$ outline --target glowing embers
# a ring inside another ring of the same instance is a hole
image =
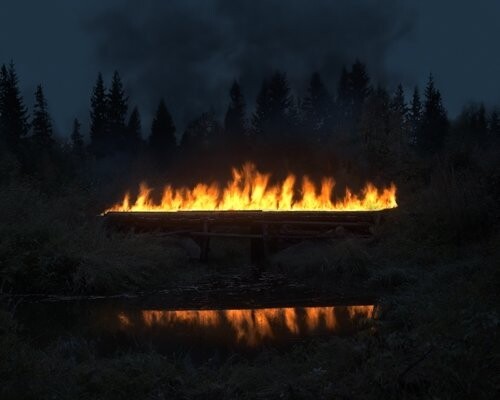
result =
[[[265,342],[278,342],[284,340],[324,334],[340,334],[353,332],[360,320],[373,318],[375,307],[371,305],[355,306],[297,307],[251,309],[203,310],[175,310],[171,311],[151,310],[144,310],[137,314],[119,313],[118,318],[120,326],[125,330],[142,330],[173,337],[190,337],[193,342],[197,339],[204,342],[219,341],[253,347]]]
[[[106,211],[136,212],[153,211],[206,211],[247,210],[278,211],[373,211],[397,207],[396,196],[396,187],[393,183],[389,187],[379,188],[368,182],[359,194],[355,194],[347,187],[343,196],[334,198],[335,183],[333,178],[324,178],[319,185],[314,184],[308,177],[304,176],[299,185],[295,176],[291,174],[282,181],[275,184],[270,183],[271,174],[259,172],[253,164],[247,163],[240,169],[232,168],[232,179],[222,188],[216,183],[208,184],[200,183],[191,188],[174,188],[168,184],[164,189],[161,200],[155,201],[152,195],[152,190],[145,183],[141,184],[138,196],[133,201],[130,194],[126,194],[123,200]]]

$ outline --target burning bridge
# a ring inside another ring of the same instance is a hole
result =
[[[122,201],[103,213],[107,224],[119,230],[152,231],[168,235],[185,235],[193,238],[199,243],[201,260],[206,260],[209,252],[210,237],[250,238],[252,263],[261,265],[270,251],[296,241],[310,239],[343,237],[347,235],[370,236],[384,214],[397,206],[395,185],[380,190],[368,182],[360,194],[354,194],[348,188],[342,198],[334,199],[334,180],[330,178],[323,179],[319,188],[305,176],[298,191],[295,176],[291,175],[277,185],[270,184],[270,175],[261,173],[251,164],[245,164],[242,169],[233,169],[233,179],[221,190],[217,184],[199,184],[190,189],[186,188],[175,189],[168,185],[164,190],[161,201],[155,202],[152,195],[152,190],[143,184],[134,203],[128,193]]]

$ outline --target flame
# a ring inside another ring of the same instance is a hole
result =
[[[190,189],[185,187],[177,189],[168,184],[164,189],[160,203],[155,202],[151,195],[153,190],[144,183],[140,185],[139,194],[133,203],[129,193],[125,195],[123,200],[106,211],[133,212],[156,211],[203,211],[246,210],[277,211],[373,211],[397,207],[396,198],[396,187],[393,183],[388,187],[379,189],[370,183],[366,184],[360,194],[354,194],[348,187],[343,198],[332,200],[335,186],[334,178],[324,178],[319,188],[306,176],[303,177],[300,189],[300,196],[296,196],[296,177],[290,173],[282,182],[274,185],[270,183],[270,174],[259,172],[253,164],[247,163],[240,169],[232,168],[232,178],[222,190],[215,182],[209,185],[200,183]]]
[[[284,330],[293,335],[298,336],[305,332],[313,332],[322,327],[331,332],[335,332],[338,327],[336,309],[342,310],[346,309],[348,317],[352,320],[358,317],[373,318],[375,305],[359,305],[361,306],[321,307],[315,307],[295,308],[291,307],[281,308],[211,310],[176,310],[172,311],[152,310],[145,310],[141,311],[142,319],[146,327],[151,328],[158,326],[165,327],[184,324],[204,329],[215,329],[227,323],[234,332],[237,341],[253,347],[263,340],[275,338],[277,330]],[[131,324],[120,316],[120,321],[125,329]]]

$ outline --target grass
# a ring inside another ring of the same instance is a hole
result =
[[[104,358],[98,356],[92,343],[70,338],[61,338],[48,349],[40,350],[16,336],[16,325],[8,313],[1,314],[3,333],[0,337],[0,374],[3,382],[0,393],[2,399],[21,398],[102,399],[151,398],[249,399],[258,398],[334,398],[399,399],[442,398],[447,399],[493,398],[500,387],[497,371],[500,364],[498,297],[497,289],[499,284],[497,239],[484,247],[485,258],[464,260],[431,269],[426,278],[417,280],[411,290],[390,293],[383,299],[381,316],[376,322],[376,334],[369,330],[352,337],[333,337],[295,345],[289,352],[277,352],[271,348],[263,350],[256,358],[249,359],[235,355],[227,359],[211,359],[199,365],[191,363],[189,355],[174,357],[162,355],[152,351],[135,351]]]
[[[61,337],[46,348],[40,348],[23,336],[13,312],[0,311],[0,399],[122,399],[135,398],[158,399],[324,399],[336,398],[345,399],[494,399],[500,391],[500,296],[500,234],[498,230],[500,195],[497,162],[485,162],[486,156],[470,161],[465,171],[446,161],[427,179],[413,177],[400,185],[400,208],[389,219],[372,242],[345,241],[341,242],[303,243],[276,254],[271,263],[271,270],[321,290],[372,290],[381,294],[380,316],[365,330],[354,336],[323,338],[297,344],[285,352],[266,347],[251,359],[236,354],[228,358],[213,358],[199,364],[192,362],[189,352],[176,356],[159,354],[153,349],[139,349],[103,357],[98,354],[95,344],[75,337]],[[9,184],[0,191],[0,216],[4,222],[0,227],[0,272],[5,286],[11,290],[53,291],[69,293],[108,293],[197,281],[206,277],[233,273],[244,260],[246,248],[237,243],[215,243],[212,262],[207,268],[189,260],[192,244],[154,238],[148,235],[108,235],[93,216],[93,193],[70,189],[54,197],[44,196],[30,185]]]
[[[27,184],[5,186],[0,193],[0,218],[3,222],[0,228],[0,277],[3,281],[4,290],[44,293],[113,293],[125,290],[134,290],[174,283],[183,278],[182,271],[188,261],[187,253],[180,242],[156,238],[150,235],[112,234],[106,231],[91,209],[92,198],[87,192],[70,190],[56,197],[48,196]]]

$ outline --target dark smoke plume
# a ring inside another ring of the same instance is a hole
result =
[[[342,66],[351,63],[357,58],[366,62],[373,77],[384,82],[384,63],[388,49],[412,30],[413,23],[412,11],[399,0],[259,0],[245,1],[223,0],[173,0],[163,1],[147,0],[139,2],[126,0],[88,23],[88,28],[98,37],[98,58],[111,68],[119,68],[127,83],[135,100],[142,105],[145,116],[154,108],[160,96],[164,97],[178,124],[182,126],[198,113],[211,109],[220,115],[227,105],[229,88],[232,80],[238,78],[242,84],[248,105],[253,105],[258,88],[263,77],[280,68],[287,73],[293,87],[302,91],[311,73],[318,70],[333,92]]]

